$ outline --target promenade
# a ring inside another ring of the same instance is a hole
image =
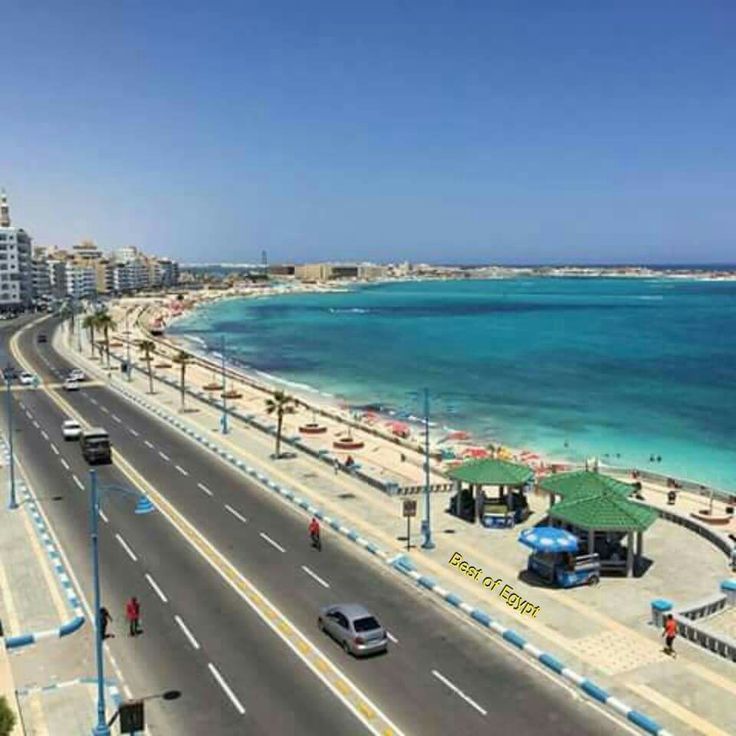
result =
[[[461,521],[445,513],[449,495],[438,492],[432,496],[432,530],[436,547],[431,553],[413,547],[407,554],[418,569],[437,580],[447,590],[455,591],[469,604],[481,608],[578,671],[609,688],[626,701],[661,720],[674,733],[728,734],[736,732],[736,715],[728,705],[736,694],[732,664],[680,639],[676,642],[680,656],[675,661],[663,654],[660,633],[649,624],[649,602],[662,596],[680,604],[712,594],[729,574],[726,556],[708,541],[679,526],[660,519],[647,533],[646,556],[652,563],[644,576],[632,579],[604,578],[598,587],[554,591],[525,578],[526,552],[516,540],[517,532],[493,532]],[[148,395],[148,378],[138,370],[129,384],[115,371],[106,379],[173,414],[180,414],[182,420],[275,481],[287,484],[303,497],[397,556],[405,552],[405,521],[401,517],[399,501],[303,453],[273,462],[273,437],[233,418],[228,435],[220,434],[221,411],[189,396],[187,412],[181,413],[178,390],[156,380],[154,396]],[[520,595],[540,607],[535,619],[516,615],[500,597],[488,593],[447,563],[455,552],[509,582]],[[65,334],[57,335],[56,347],[99,377],[106,375],[98,361],[89,361],[87,346],[81,357],[69,348]],[[666,489],[645,483],[644,492],[647,502],[666,506]],[[547,498],[531,496],[532,515],[526,525],[537,523],[543,516]],[[211,381],[213,376],[197,366],[188,367],[188,385]],[[680,492],[676,509],[703,508],[703,499]],[[178,374],[178,367],[157,370],[171,378]],[[421,470],[421,459],[415,455],[409,463]],[[257,400],[250,398],[251,410],[257,412]],[[305,419],[295,415],[293,427]]]

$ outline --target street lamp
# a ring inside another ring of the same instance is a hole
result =
[[[430,463],[429,414],[430,410],[429,397],[429,388],[424,388],[424,426],[425,434],[424,438],[425,450],[425,458],[424,462],[425,476],[425,487],[424,491],[425,501],[425,516],[422,522],[422,531],[424,535],[424,540],[421,548],[430,550],[435,548],[435,544],[432,540],[431,532],[430,485]]]
[[[126,346],[126,371],[128,383],[132,380],[132,371],[130,339],[130,332],[128,323],[129,313],[132,308],[127,308],[125,312],[125,324]]]
[[[228,425],[227,400],[226,395],[227,388],[226,383],[226,369],[225,346],[225,336],[221,335],[221,359],[222,381],[222,411],[221,426],[223,435],[229,432]]]
[[[96,474],[95,470],[91,469],[89,473],[90,477],[90,533],[92,545],[93,578],[94,590],[95,650],[97,678],[97,723],[92,732],[92,736],[110,736],[110,729],[106,722],[105,709],[103,644],[102,640],[100,615],[101,605],[99,567],[99,550],[98,535],[100,504]],[[116,491],[135,496],[138,500],[135,510],[135,514],[146,514],[156,509],[146,496],[130,489],[115,485],[100,486],[100,491]]]
[[[12,510],[18,507],[16,499],[14,451],[13,438],[14,431],[13,426],[13,418],[11,388],[11,383],[12,367],[9,363],[3,374],[5,382],[6,392],[6,403],[7,421],[9,452],[10,455],[9,500],[8,508]]]

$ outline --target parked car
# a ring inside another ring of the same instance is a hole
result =
[[[36,377],[32,374],[24,370],[19,376],[19,380],[22,385],[32,385],[34,382]]]
[[[64,383],[63,387],[65,391],[75,391],[81,389],[78,381],[71,378],[67,378]]]
[[[62,425],[62,434],[65,440],[78,440],[81,434],[81,425],[75,419],[65,419]]]
[[[44,333],[39,333],[37,337],[37,342],[40,343],[47,343],[47,335]]]
[[[333,605],[322,609],[318,618],[318,627],[328,634],[340,644],[346,652],[355,656],[360,656],[388,651],[388,638],[386,630],[370,612],[362,605],[353,603]]]

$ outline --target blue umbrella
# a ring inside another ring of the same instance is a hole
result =
[[[520,542],[536,551],[547,552],[577,552],[579,542],[576,536],[566,530],[559,528],[543,526],[523,530],[518,537]]]

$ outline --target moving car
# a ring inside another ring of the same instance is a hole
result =
[[[39,333],[37,337],[37,342],[40,343],[47,343],[47,335],[44,333]]]
[[[67,378],[63,385],[64,390],[68,391],[79,390],[80,386],[78,380],[70,378]]]
[[[34,383],[35,377],[34,375],[24,370],[19,376],[19,380],[22,385],[31,385]]]
[[[80,381],[85,381],[86,377],[85,373],[81,369],[75,368],[70,371],[68,378],[69,380]]]
[[[340,644],[346,652],[355,656],[360,656],[388,651],[388,638],[386,630],[370,612],[363,606],[358,603],[332,605],[322,609],[318,618],[318,627],[328,634]]]
[[[62,434],[65,440],[79,440],[82,431],[81,426],[75,419],[65,419],[62,425]]]
[[[112,463],[112,454],[110,438],[106,430],[99,428],[92,428],[82,431],[80,437],[80,445],[84,459],[90,464],[108,464]]]

